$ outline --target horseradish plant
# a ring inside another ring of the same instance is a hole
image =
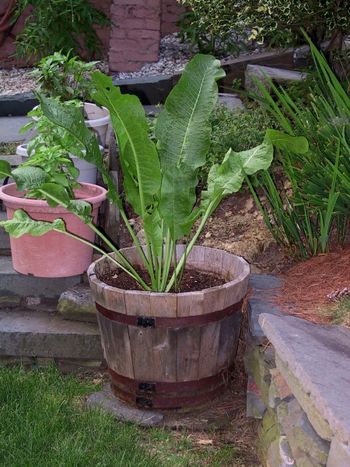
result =
[[[84,201],[71,200],[65,187],[56,183],[46,183],[45,179],[33,181],[52,207],[59,204],[72,211],[91,227],[114,254],[110,256],[95,245],[94,248],[108,257],[135,280],[143,289],[162,292],[177,290],[188,256],[201,233],[207,221],[224,197],[240,190],[245,177],[261,170],[267,170],[273,159],[274,146],[302,152],[307,151],[307,141],[303,138],[289,136],[274,130],[267,130],[263,143],[252,149],[240,152],[228,151],[221,164],[214,164],[210,170],[207,189],[196,196],[198,170],[205,164],[211,136],[209,118],[216,105],[218,93],[217,82],[224,74],[219,61],[211,56],[197,55],[187,66],[181,78],[168,97],[163,110],[158,117],[155,130],[156,142],[149,138],[149,128],[143,107],[137,97],[121,93],[119,88],[113,86],[111,78],[97,71],[92,77],[95,91],[92,96],[95,102],[108,108],[118,143],[126,199],[143,222],[145,245],[141,244],[128,218],[121,199],[110,175],[104,165],[96,138],[86,127],[79,109],[63,107],[57,100],[39,96],[42,110],[48,119],[71,133],[86,148],[84,158],[98,167],[108,188],[109,199],[117,205],[150,280],[144,280],[123,254],[92,222],[90,205]],[[10,234],[17,237],[25,233],[41,235],[51,230],[57,230],[69,235],[63,222],[58,220],[53,223],[34,221],[22,211],[17,211],[13,219],[1,223]],[[185,242],[184,252],[179,258],[176,253],[177,241]]]

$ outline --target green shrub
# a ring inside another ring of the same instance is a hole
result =
[[[257,145],[263,140],[265,133],[268,128],[277,128],[275,121],[262,107],[256,106],[245,111],[232,111],[221,105],[215,109],[211,117],[212,135],[212,139],[205,166],[201,170],[199,176],[203,185],[205,185],[210,168],[213,164],[221,163],[225,155],[230,148],[236,152],[246,150]]]
[[[177,0],[183,5],[187,7],[187,12],[180,24],[183,37],[198,45],[200,50],[204,48],[208,52],[217,52],[217,43],[226,42],[229,48],[239,50],[237,46],[232,39],[232,30],[242,35],[248,30],[252,31],[248,38],[277,46],[293,46],[305,42],[301,30],[301,26],[318,46],[327,37],[333,37],[332,48],[340,48],[341,38],[350,30],[349,0],[311,0],[307,1],[303,0]]]
[[[197,46],[200,52],[207,53],[222,54],[220,53],[238,54],[240,41],[237,34],[243,34],[243,28],[238,26],[238,17],[242,1],[212,0],[178,0],[187,10],[179,21],[180,30],[180,34],[183,39]],[[236,36],[232,31],[235,30]]]
[[[350,27],[350,17],[349,12],[350,4],[350,0],[311,0],[307,1],[303,0],[248,0],[246,6],[240,16],[241,20],[246,24],[254,28],[254,34],[259,39],[278,46],[285,46],[294,45],[306,42],[300,29],[303,28],[317,46],[328,37],[339,35],[343,35],[349,31]]]
[[[101,43],[94,29],[94,25],[105,26],[111,23],[103,12],[95,8],[89,0],[18,0],[14,15],[14,19],[18,18],[28,7],[32,7],[31,12],[27,18],[22,32],[16,38],[16,56],[27,59],[33,58],[38,59],[44,56],[51,54],[59,50],[66,54],[71,50],[76,54],[81,54],[83,48],[87,49],[89,58],[101,53]]]

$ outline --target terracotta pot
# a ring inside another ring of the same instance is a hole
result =
[[[109,370],[113,392],[119,398],[133,405],[144,408],[176,409],[203,405],[224,392],[228,381],[228,371],[234,361],[237,349],[242,315],[241,310],[247,290],[250,271],[248,263],[244,259],[220,250],[198,246],[193,249],[188,258],[188,266],[221,275],[228,281],[223,285],[195,292],[179,293],[157,293],[123,290],[108,285],[100,280],[101,274],[115,271],[115,266],[106,258],[100,259],[92,264],[88,270],[89,282],[96,305],[104,353]],[[122,251],[134,265],[142,265],[135,248],[127,248]],[[184,250],[181,245],[178,249],[178,256]]]
[[[40,237],[34,237],[26,234],[18,238],[10,237],[12,260],[14,269],[23,274],[41,277],[67,277],[81,274],[85,272],[92,260],[93,248],[58,232],[49,232]],[[50,208],[46,201],[41,200],[27,199],[23,197],[23,193],[18,192],[14,183],[0,187],[0,197],[6,207],[7,216],[10,220],[17,209],[22,209],[31,217],[37,220],[52,221],[58,218],[62,218],[66,225],[67,230],[91,242],[95,240],[95,233],[75,215],[60,207]],[[98,209],[106,197],[106,190],[100,186],[89,184],[83,184],[76,192],[76,197],[90,203],[93,207],[93,217],[95,222],[97,221]]]

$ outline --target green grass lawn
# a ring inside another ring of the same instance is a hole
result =
[[[110,416],[100,411],[87,409],[84,404],[85,396],[99,389],[99,383],[92,378],[86,379],[62,375],[54,368],[28,371],[20,368],[1,368],[0,373],[0,466],[5,467],[47,467],[56,466],[69,467],[106,466],[111,467],[124,466],[141,467],[208,466],[213,467],[246,465],[232,445],[210,446],[203,445],[186,433],[176,433],[158,429],[142,429],[131,424],[117,422]]]

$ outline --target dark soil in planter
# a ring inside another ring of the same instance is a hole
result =
[[[183,275],[181,282],[180,287],[176,292],[189,292],[198,291],[209,288],[223,285],[228,281],[223,277],[221,277],[216,274],[190,269],[186,269]],[[143,290],[136,281],[123,271],[118,272],[110,272],[100,276],[99,279],[108,285],[125,290]],[[149,277],[147,272],[141,269],[137,269],[137,271],[144,281],[147,283],[149,282]]]

